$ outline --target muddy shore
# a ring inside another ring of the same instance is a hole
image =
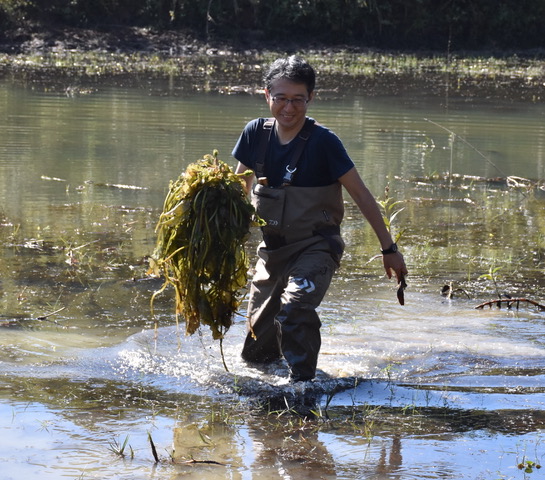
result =
[[[232,45],[206,42],[186,33],[173,31],[158,32],[144,28],[119,28],[100,31],[83,29],[19,30],[3,33],[0,37],[0,76],[26,83],[56,85],[63,89],[76,84],[80,89],[101,82],[129,84],[136,82],[141,85],[143,78],[158,80],[176,78],[181,81],[178,90],[204,90],[230,94],[252,93],[261,87],[262,66],[277,56],[294,53],[302,54],[314,65],[319,74],[318,90],[335,95],[346,89],[372,95],[411,95],[430,94],[449,97],[502,99],[508,101],[542,102],[545,98],[545,57],[543,52],[503,52],[441,53],[435,52],[393,52],[375,51],[353,46],[332,46],[251,43]]]

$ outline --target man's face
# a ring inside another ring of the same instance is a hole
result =
[[[296,83],[286,79],[278,79],[272,83],[270,90],[265,91],[266,98],[271,112],[281,127],[285,129],[300,128],[304,122],[308,106],[308,102],[313,99],[313,92],[309,95],[306,85],[301,83]]]

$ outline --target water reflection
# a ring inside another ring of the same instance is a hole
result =
[[[225,401],[204,401],[199,397],[169,393],[103,381],[77,382],[67,379],[62,381],[16,381],[8,388],[20,395],[26,390],[27,403],[0,404],[3,420],[1,429],[10,428],[10,441],[0,440],[3,458],[10,454],[10,462],[4,464],[3,474],[13,478],[26,478],[39,474],[41,478],[52,479],[67,475],[77,478],[82,475],[100,478],[176,478],[307,478],[342,479],[365,478],[381,479],[458,478],[489,478],[488,475],[513,473],[524,457],[540,461],[539,433],[543,426],[543,412],[489,411],[412,408],[329,407],[329,420],[320,422],[302,421],[281,413],[247,414],[244,409],[226,408]],[[122,442],[128,436],[133,453],[123,458],[117,457],[108,446],[115,440]],[[150,434],[158,453],[159,463],[155,462],[149,441]],[[57,462],[49,462],[47,450],[56,455]],[[513,449],[513,433],[518,446]],[[24,461],[18,459],[24,451]]]
[[[195,469],[195,464],[202,464],[201,472],[206,472],[206,478],[225,478],[226,471],[235,468],[240,473],[234,478],[246,478],[245,472],[253,472],[250,478],[264,478],[331,479],[336,478],[335,463],[324,444],[318,439],[318,433],[307,428],[297,429],[282,428],[270,426],[265,430],[261,424],[255,424],[250,420],[247,426],[234,428],[227,425],[209,424],[198,429],[193,422],[185,426],[177,426],[174,430],[174,460],[177,465],[177,470],[186,474]],[[178,465],[185,463],[185,468]]]

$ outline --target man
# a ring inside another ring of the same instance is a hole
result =
[[[251,284],[248,308],[248,331],[242,353],[243,360],[264,365],[284,357],[290,369],[290,382],[305,381],[314,379],[321,342],[320,331],[321,323],[316,310],[326,293],[345,247],[340,235],[340,225],[343,215],[342,186],[346,189],[376,233],[382,249],[384,267],[389,278],[394,274],[400,282],[407,273],[404,260],[385,225],[375,199],[365,185],[340,140],[335,134],[306,116],[307,109],[314,97],[315,73],[312,67],[298,56],[274,61],[265,75],[265,97],[274,120],[258,119],[248,122],[232,153],[238,161],[237,174],[250,169],[255,173],[245,178],[247,191],[252,190],[252,200],[259,216],[268,223],[262,228],[263,240],[258,249],[258,260]]]

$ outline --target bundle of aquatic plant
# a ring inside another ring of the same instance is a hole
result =
[[[232,323],[232,319],[240,304],[239,292],[247,284],[248,260],[244,247],[252,225],[256,223],[255,211],[243,190],[243,179],[234,173],[227,164],[218,159],[218,153],[216,149],[212,155],[207,154],[195,163],[190,164],[182,175],[175,182],[171,181],[162,212],[156,228],[157,242],[155,250],[150,260],[151,272],[164,277],[165,281],[162,288],[152,296],[152,309],[154,297],[170,285],[174,287],[176,311],[186,322],[186,334],[193,334],[201,324],[210,326],[214,339],[222,339]]]

